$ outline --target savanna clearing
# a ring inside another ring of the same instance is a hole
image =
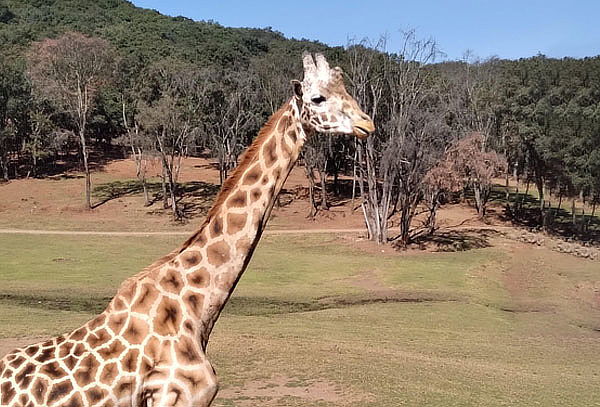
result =
[[[497,237],[489,237],[487,247],[456,253],[380,253],[358,241],[358,235],[265,236],[248,270],[219,321],[209,344],[209,355],[221,378],[221,389],[215,406],[382,406],[584,406],[597,405],[600,395],[600,278],[598,263]],[[182,236],[58,236],[0,235],[0,355],[12,347],[73,329],[103,309],[121,281],[174,247]]]

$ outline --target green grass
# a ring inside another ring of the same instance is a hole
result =
[[[600,266],[596,263],[537,248],[518,246],[503,241],[486,248],[457,253],[423,253],[396,255],[370,254],[337,242],[334,236],[266,236],[213,333],[208,353],[220,376],[223,390],[215,406],[357,406],[380,407],[401,406],[591,406],[600,400],[600,321],[595,294],[600,287]],[[76,327],[102,308],[121,281],[171,249],[182,239],[175,237],[73,237],[0,235],[0,337],[55,335]],[[298,396],[318,383],[329,383],[335,397],[321,401]],[[277,396],[254,395],[244,388],[285,389]]]

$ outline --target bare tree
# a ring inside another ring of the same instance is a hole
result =
[[[189,145],[193,136],[197,133],[202,91],[198,89],[203,86],[203,82],[198,78],[199,73],[193,66],[166,60],[153,64],[146,73],[144,91],[144,100],[140,103],[137,118],[142,132],[146,132],[154,141],[156,150],[162,163],[163,196],[165,207],[170,206],[175,220],[179,220],[182,216],[177,204],[177,183],[181,166],[181,159],[187,155]]]
[[[449,193],[459,192],[463,187],[461,178],[455,167],[450,160],[443,159],[427,172],[423,180],[423,203],[426,209],[427,215],[423,223],[423,227],[419,234],[430,235],[436,231],[437,227],[436,219],[437,211],[444,200],[446,200]]]
[[[381,244],[391,240],[405,246],[413,237],[411,225],[423,196],[422,182],[428,170],[434,166],[448,139],[447,127],[444,121],[444,113],[440,108],[440,95],[432,90],[430,82],[431,71],[427,69],[427,64],[434,61],[438,51],[434,40],[418,40],[412,31],[404,34],[403,46],[398,54],[387,54],[377,53],[362,46],[353,47],[349,50],[351,55],[351,68],[349,73],[354,86],[354,94],[359,102],[370,107],[369,112],[376,122],[378,130],[375,136],[370,138],[363,144],[358,144],[359,182],[363,203],[362,207],[370,238]],[[399,215],[398,225],[400,229],[399,234],[390,238],[388,231],[391,219],[395,214]]]
[[[132,157],[136,166],[136,176],[142,186],[145,206],[149,206],[151,203],[148,190],[147,179],[147,168],[152,156],[152,152],[155,152],[152,140],[148,135],[140,130],[138,119],[133,111],[129,112],[133,119],[128,119],[128,115],[127,102],[123,98],[122,105],[122,118],[126,133],[125,144],[130,148]]]
[[[302,156],[306,175],[309,182],[309,199],[311,203],[311,209],[309,216],[314,218],[319,208],[322,210],[328,210],[327,194],[326,187],[327,171],[328,163],[331,153],[331,136],[320,136],[309,139],[305,145],[302,152]],[[318,174],[318,180],[321,185],[320,204],[317,204],[315,189],[316,191],[317,178],[316,174]]]
[[[33,43],[27,55],[30,78],[38,92],[52,102],[57,102],[73,120],[78,134],[85,175],[85,186],[86,204],[88,208],[92,209],[91,196],[91,179],[89,161],[88,135],[86,131],[90,114],[98,91],[110,81],[114,72],[116,55],[107,41],[97,38],[88,37],[80,33],[69,32],[56,39],[46,39],[40,42]]]
[[[348,73],[351,83],[351,89],[354,97],[376,123],[380,122],[380,112],[385,88],[384,73],[389,57],[383,54],[387,40],[382,37],[375,45],[365,40],[358,44],[351,45],[348,49],[349,59],[349,66]],[[382,139],[379,132],[363,142],[355,141],[355,150],[353,175],[355,180],[354,185],[358,184],[362,201],[361,206],[369,234],[369,238],[380,243],[387,241],[387,215],[382,217],[380,194],[376,164],[375,150],[379,149]]]

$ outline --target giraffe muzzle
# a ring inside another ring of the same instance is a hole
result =
[[[363,120],[362,121],[358,121],[353,124],[354,135],[361,140],[366,138],[375,131],[375,126],[372,120]]]

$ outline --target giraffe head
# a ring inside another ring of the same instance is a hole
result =
[[[292,81],[295,97],[301,106],[301,120],[303,125],[314,131],[322,133],[352,134],[361,139],[369,136],[375,129],[373,121],[358,105],[355,99],[350,96],[344,87],[343,72],[340,67],[330,68],[323,54],[316,54],[314,60],[311,54],[305,53],[303,57],[304,71],[304,78],[302,82],[296,80]]]

